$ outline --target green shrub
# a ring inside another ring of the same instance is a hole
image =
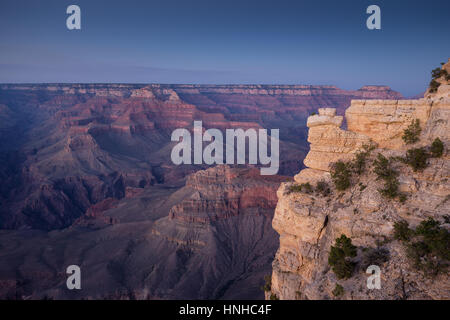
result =
[[[263,288],[262,286],[263,291],[267,291],[265,292],[271,291],[271,275],[267,275],[263,277],[265,282]]]
[[[389,160],[384,156],[380,153],[378,153],[377,157],[374,161],[373,163],[374,167],[373,171],[377,176],[378,179],[383,179],[385,180],[394,178],[397,176],[397,172],[392,168],[391,169],[391,164]]]
[[[421,132],[420,122],[419,119],[414,119],[411,123],[404,131],[404,133],[402,137],[403,141],[407,144],[412,144],[418,141],[419,141],[419,137]]]
[[[326,182],[322,180],[322,181],[317,182],[317,184],[315,190],[318,193],[325,197],[331,194],[331,190],[329,186]]]
[[[438,67],[434,69],[433,69],[431,73],[432,73],[432,79],[437,79],[441,77],[445,71],[446,70],[444,70],[439,67]]]
[[[357,256],[356,247],[352,243],[351,239],[345,236],[346,235],[341,235],[341,237],[336,239],[335,246],[331,246],[331,249],[328,258],[328,262],[338,279],[350,278],[352,276],[354,268],[354,263],[349,260],[351,258]]]
[[[364,153],[357,153],[355,156],[355,158],[352,164],[352,166],[355,172],[359,175],[361,175],[364,171],[366,162],[366,158],[364,155]]]
[[[435,80],[440,79],[443,75],[447,81],[450,80],[450,76],[446,70],[439,67],[434,69],[433,69],[431,73],[432,75],[432,79],[429,86],[430,88],[430,90],[429,90],[431,93],[436,92],[440,85],[440,83]]]
[[[350,164],[341,160],[337,162],[332,164],[331,167],[331,176],[337,190],[342,191],[346,190],[350,185],[351,172],[350,169]]]
[[[429,86],[429,91],[430,93],[434,93],[437,92],[438,89],[440,85],[440,83],[433,79],[433,80],[430,81]]]
[[[406,195],[400,194],[398,190],[399,186],[399,182],[397,178],[398,172],[391,167],[391,161],[386,158],[386,157],[379,153],[377,157],[374,161],[374,172],[377,176],[377,179],[380,179],[384,180],[384,184],[383,188],[379,189],[380,194],[388,198],[392,199],[398,197],[402,204],[406,199]]]
[[[440,226],[438,222],[431,218],[421,222],[415,231],[409,229],[407,222],[400,222],[394,226],[394,237],[403,241],[406,246],[407,255],[411,262],[413,267],[427,275],[433,276],[439,273],[445,273],[448,269],[450,257],[450,233],[444,228]]]
[[[344,293],[344,289],[340,284],[336,283],[334,290],[333,289],[332,294],[336,297],[342,296]]]
[[[357,174],[360,175],[365,172],[364,171],[366,166],[367,158],[369,157],[370,153],[375,147],[372,145],[363,145],[361,150],[358,151],[355,155],[355,157],[352,162],[352,167]]]
[[[301,192],[305,193],[310,194],[313,192],[313,189],[310,183],[308,181],[307,183],[303,183],[299,185],[293,185],[289,187],[289,193],[296,192]]]
[[[432,79],[435,80],[441,78],[443,75],[448,81],[447,77],[449,76],[448,71],[439,67],[436,67],[438,68],[433,69],[431,73],[432,73]]]
[[[450,215],[446,214],[443,216],[444,222],[446,224],[450,224]]]
[[[294,185],[296,184],[292,185],[291,185],[288,190],[288,193],[299,192],[301,192],[301,186],[299,185]]]
[[[303,191],[304,192],[309,194],[313,192],[313,189],[310,183],[308,182],[306,183],[304,183],[300,185],[300,186]]]
[[[385,196],[385,197],[393,199],[399,196],[400,196],[398,189],[399,187],[399,182],[395,177],[393,178],[385,179],[383,188],[377,190],[379,191],[381,195]]]
[[[396,162],[400,162],[404,163],[405,162],[404,157],[400,156],[393,156],[389,157],[390,164],[391,163]]]
[[[273,294],[273,292],[270,296],[270,300],[279,300],[279,299],[276,294]]]
[[[353,274],[355,264],[353,262],[345,260],[338,260],[332,267],[333,272],[334,272],[338,279],[346,279],[350,278]]]
[[[421,236],[426,245],[427,245],[432,253],[443,259],[450,260],[450,233],[444,228],[440,226],[438,222],[431,218],[421,222],[416,229],[416,235]]]
[[[394,223],[394,238],[398,240],[405,241],[409,241],[413,233],[413,232],[409,227],[409,225],[407,221],[402,220]]]
[[[443,155],[444,147],[443,142],[438,138],[436,138],[433,142],[430,149],[431,155],[432,157],[437,158],[442,156]]]
[[[398,199],[402,204],[406,202],[407,198],[407,196],[403,193],[402,193],[398,195]]]
[[[413,242],[407,245],[407,256],[411,261],[414,268],[424,273],[424,275],[431,276],[435,276],[440,273],[445,273],[448,267],[448,262],[444,262],[435,258],[432,253],[430,249],[425,242],[421,241]]]
[[[427,166],[427,161],[429,157],[429,155],[425,149],[426,148],[413,148],[415,149],[411,149],[407,150],[407,153],[405,159],[405,163],[411,166],[414,172],[420,171],[426,168]]]
[[[363,152],[357,152],[355,155],[355,157],[352,163],[352,167],[357,174],[360,175],[364,172],[365,166],[366,165],[367,153]]]

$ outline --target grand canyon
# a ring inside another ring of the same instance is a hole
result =
[[[271,273],[271,264],[278,246],[278,237],[271,225],[277,200],[276,191],[281,182],[290,180],[303,166],[303,160],[308,150],[306,118],[320,107],[336,107],[341,115],[352,99],[402,99],[401,95],[385,86],[367,86],[355,91],[342,90],[332,86],[244,85],[162,85],[100,84],[12,84],[0,86],[0,174],[2,182],[0,189],[0,295],[4,298],[65,298],[216,299],[239,298],[259,299],[265,297],[261,287],[264,276]],[[191,128],[194,120],[202,120],[204,128],[280,128],[280,170],[277,176],[260,176],[258,169],[250,166],[173,165],[170,160],[170,133],[177,128]],[[83,271],[83,290],[71,292],[65,288],[65,267],[78,264]]]
[[[0,306],[11,306],[14,317],[22,310],[41,316],[92,316],[92,312],[132,315],[141,306],[143,316],[172,319],[280,319],[305,316],[309,306],[313,315],[327,309],[339,314],[365,316],[368,310],[389,313],[381,304],[402,308],[401,315],[426,310],[429,315],[450,300],[450,45],[450,0],[413,1],[257,0],[194,0],[60,1],[0,0]],[[101,304],[101,308],[82,309],[83,304]],[[63,313],[57,313],[56,305],[68,304]],[[31,301],[33,308],[18,307],[26,302]]]
[[[317,273],[324,272],[324,256],[332,238],[345,229],[330,230],[335,220],[330,213],[315,214],[319,210],[336,210],[343,206],[316,200],[295,200],[290,198],[312,196],[284,193],[290,185],[319,179],[320,174],[328,174],[328,163],[353,152],[363,144],[338,132],[339,139],[327,141],[338,126],[363,134],[369,129],[384,131],[372,122],[363,123],[364,106],[383,105],[383,100],[407,104],[401,94],[385,86],[365,86],[358,90],[343,90],[333,86],[284,85],[186,85],[140,84],[2,84],[0,88],[0,199],[0,297],[4,299],[198,299],[329,298],[329,288],[317,289],[324,280]],[[179,127],[192,130],[193,120],[201,120],[205,129],[252,128],[280,128],[280,169],[278,175],[262,176],[255,165],[174,165],[169,158],[174,143],[170,139],[171,132]],[[82,290],[66,290],[67,265],[79,265],[82,271]],[[448,121],[448,114],[433,115],[433,121]],[[395,137],[411,117],[405,117],[396,128]],[[313,136],[311,123],[316,117],[320,119],[314,126],[319,133]],[[268,276],[272,278],[269,290],[263,285]],[[332,120],[346,114],[346,121]],[[449,207],[444,204],[439,211],[443,214]],[[363,200],[368,206],[377,199]],[[309,207],[308,215],[298,206]],[[435,132],[429,125],[426,132]],[[357,101],[364,101],[362,108]]]

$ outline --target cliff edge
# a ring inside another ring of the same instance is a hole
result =
[[[449,259],[450,199],[450,156],[448,149],[450,138],[450,60],[439,69],[433,71],[433,80],[424,98],[417,100],[353,100],[345,113],[347,130],[341,128],[344,117],[336,115],[335,109],[327,108],[319,109],[319,113],[308,118],[310,150],[303,163],[308,167],[295,176],[295,182],[283,183],[277,191],[278,201],[272,225],[280,235],[280,245],[273,263],[273,272],[265,287],[266,299],[450,299]],[[373,265],[380,267],[380,288],[369,289],[367,267]]]

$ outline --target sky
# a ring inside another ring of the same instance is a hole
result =
[[[44,82],[109,83],[188,83],[211,84],[296,84],[335,85],[344,89],[357,89],[364,85],[387,85],[408,97],[425,91],[430,79],[430,71],[450,58],[450,0],[415,1],[411,0],[313,0],[128,0],[124,1],[84,0],[0,0],[0,83],[40,83]],[[66,26],[66,8],[73,3],[81,8],[81,30],[68,30]],[[381,30],[369,30],[366,26],[366,8],[373,3],[381,8]]]

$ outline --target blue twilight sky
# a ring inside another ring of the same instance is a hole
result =
[[[197,83],[331,84],[346,89],[356,89],[367,84],[386,84],[408,96],[423,92],[430,79],[430,71],[450,57],[450,0],[415,1],[411,0],[227,0],[127,0],[122,1],[90,0],[0,0],[0,82],[76,82]],[[82,30],[70,32],[66,27],[66,9],[71,3],[81,6]],[[366,7],[374,3],[381,7],[382,29],[370,31],[366,27]]]

